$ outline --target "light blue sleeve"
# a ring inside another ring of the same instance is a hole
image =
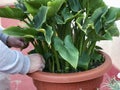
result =
[[[6,41],[8,37],[8,35],[3,34],[2,31],[4,29],[1,25],[0,28],[0,40],[4,43],[6,44]]]
[[[30,61],[29,57],[24,55],[20,52],[15,50],[9,49],[0,39],[0,72],[2,72],[12,74],[17,74],[17,73],[21,74],[25,74],[29,72],[30,65]]]

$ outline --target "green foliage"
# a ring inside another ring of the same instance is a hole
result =
[[[16,3],[15,7],[11,8],[11,7],[0,8],[0,17],[10,18],[14,19],[18,19],[28,25],[24,27],[17,26],[19,27],[13,27],[7,28],[4,32],[10,35],[18,36],[26,38],[27,41],[32,43],[35,49],[30,52],[31,53],[39,53],[43,55],[46,61],[46,66],[44,71],[55,72],[64,73],[80,71],[91,69],[96,67],[102,63],[103,63],[103,58],[101,54],[99,53],[100,47],[97,47],[96,44],[97,41],[106,40],[111,40],[113,36],[119,36],[119,32],[115,22],[116,21],[120,19],[120,8],[110,7],[109,9],[106,5],[103,1],[104,0],[18,0],[18,3]]]
[[[24,13],[21,9],[17,8],[4,7],[6,8],[1,8],[0,11],[1,16],[0,14],[0,16],[3,17],[5,17],[15,19],[22,20],[26,18],[27,17],[26,13]]]
[[[36,14],[33,20],[35,28],[41,28],[42,24],[46,21],[46,19],[48,8],[45,6],[41,6],[37,14],[37,16]]]
[[[61,40],[57,37],[55,37],[54,42],[54,46],[56,51],[58,51],[61,56],[62,57],[68,62],[75,68],[77,68],[78,60],[79,53],[77,49],[75,47],[72,42],[72,38],[70,36],[66,36],[64,41]]]

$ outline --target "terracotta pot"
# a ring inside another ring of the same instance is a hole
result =
[[[36,72],[28,75],[33,78],[33,81],[35,85],[37,88],[37,90],[95,90],[100,87],[100,83],[101,84],[103,79],[103,75],[111,68],[112,64],[111,60],[109,56],[107,54],[103,53],[103,54],[105,58],[105,62],[101,65],[94,69],[93,69],[87,71],[74,73],[64,74],[46,73],[48,72]]]

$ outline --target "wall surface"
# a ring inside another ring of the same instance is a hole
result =
[[[16,0],[0,0],[0,6],[13,5]]]

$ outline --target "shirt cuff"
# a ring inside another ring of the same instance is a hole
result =
[[[0,40],[5,44],[6,44],[8,37],[8,35],[4,34],[0,29]]]

